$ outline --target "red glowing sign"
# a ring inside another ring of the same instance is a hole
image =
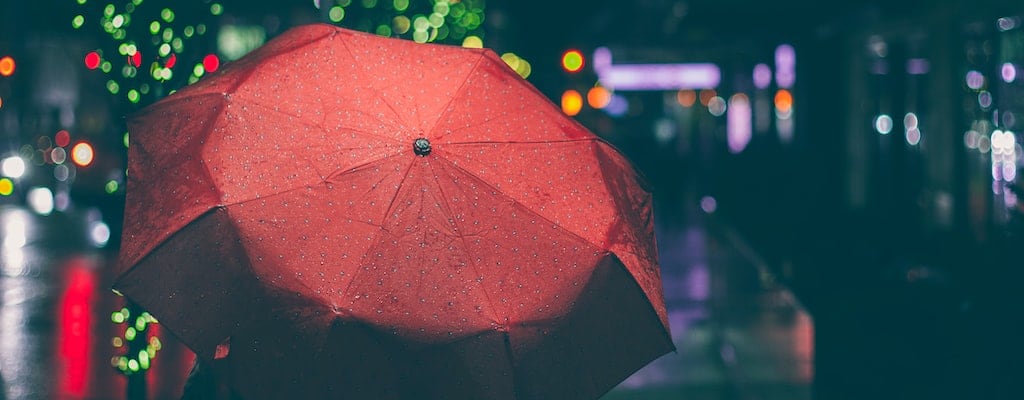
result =
[[[95,276],[90,263],[84,259],[74,258],[66,267],[66,287],[61,298],[57,343],[60,362],[59,378],[61,394],[77,396],[82,396],[87,392],[91,365],[91,327],[93,294],[96,288]]]

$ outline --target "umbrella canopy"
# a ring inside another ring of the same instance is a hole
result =
[[[125,223],[115,289],[145,307],[201,357],[213,363],[244,398],[561,398],[597,398],[652,359],[672,350],[657,263],[650,194],[629,162],[614,148],[568,117],[489,50],[422,44],[355,32],[322,23],[293,28],[246,56],[132,116]]]

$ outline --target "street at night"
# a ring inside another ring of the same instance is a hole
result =
[[[217,399],[339,396],[343,398],[553,398],[746,400],[945,399],[1021,399],[1024,254],[1023,170],[1024,7],[1013,1],[699,1],[299,0],[252,2],[234,0],[0,1],[0,400],[178,400],[204,398],[184,391],[194,365],[213,366]]]

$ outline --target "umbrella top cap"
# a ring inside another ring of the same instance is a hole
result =
[[[429,140],[425,138],[416,138],[413,143],[413,149],[415,154],[419,156],[428,156],[431,152],[431,145]]]

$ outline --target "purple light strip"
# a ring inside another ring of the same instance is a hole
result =
[[[617,65],[597,71],[600,82],[605,86],[617,90],[654,90],[703,89],[717,87],[720,81],[720,70],[715,64],[651,64]]]
[[[652,64],[624,64],[612,65],[611,51],[603,47],[595,50],[593,58],[593,67],[602,85],[614,90],[668,90],[691,89],[705,89],[717,87],[720,82],[721,76],[720,70],[717,65],[710,63]]]

